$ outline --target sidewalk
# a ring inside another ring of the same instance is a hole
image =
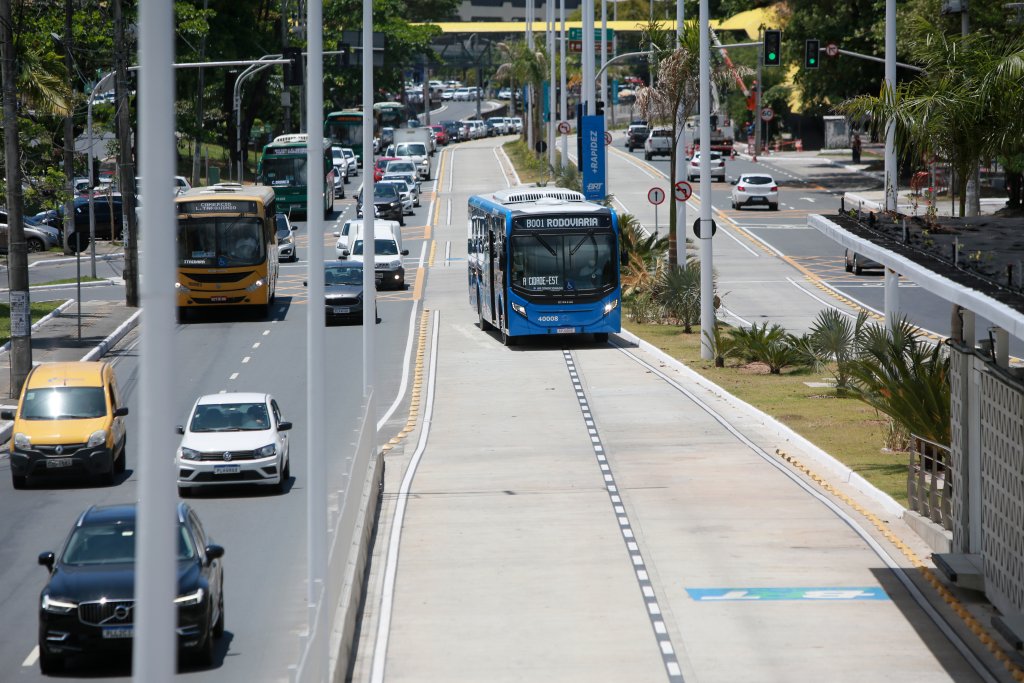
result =
[[[140,309],[126,307],[123,301],[82,301],[81,308],[81,338],[78,337],[78,307],[75,302],[58,314],[44,319],[32,333],[32,364],[47,362],[89,360],[98,359],[138,324]],[[5,401],[9,405],[15,403],[17,397],[11,394],[10,351],[0,351],[0,401]],[[0,429],[0,440],[6,438],[10,424],[5,424]]]

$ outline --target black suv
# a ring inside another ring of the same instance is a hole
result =
[[[66,658],[81,654],[118,652],[129,656],[134,632],[135,548],[136,544],[137,510],[133,503],[100,507],[92,506],[80,516],[59,553],[45,552],[39,555],[38,562],[50,571],[49,580],[40,595],[39,628],[39,664],[43,675],[57,673],[64,668]],[[178,555],[177,570],[177,629],[179,650],[206,667],[212,665],[214,656],[213,640],[222,637],[224,630],[222,547],[212,544],[195,512],[186,504],[178,503],[176,528]]]
[[[404,212],[399,192],[393,184],[374,184],[374,201],[377,218],[397,221],[400,225],[404,226]],[[363,208],[363,194],[361,190],[357,200],[357,217],[361,219]]]
[[[626,147],[631,151],[637,148],[643,148],[646,140],[649,134],[649,130],[646,124],[639,124],[635,123],[630,125],[627,131]]]

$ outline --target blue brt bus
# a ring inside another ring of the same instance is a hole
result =
[[[607,341],[608,334],[621,331],[621,299],[617,217],[613,209],[587,201],[581,193],[562,188],[512,188],[468,199],[468,302],[478,313],[481,329],[494,327],[508,346],[524,335],[571,334],[592,333],[597,341]]]

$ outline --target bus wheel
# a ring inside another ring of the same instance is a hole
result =
[[[595,342],[603,344],[607,343],[609,339],[609,333],[594,333],[594,338]]]
[[[482,313],[482,306],[478,295],[477,304],[479,324],[479,329],[482,331],[486,331],[490,327],[488,323],[484,320]]]
[[[187,322],[189,318],[189,308],[180,306],[177,309],[177,322],[182,323]]]

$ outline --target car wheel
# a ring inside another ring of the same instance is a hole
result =
[[[114,467],[114,472],[119,474],[124,472],[126,469],[126,437],[122,440],[122,444],[120,450],[120,457],[115,460]]]
[[[862,275],[863,271],[863,267],[860,262],[857,255],[855,253],[853,263],[853,271],[855,275]]]
[[[853,271],[853,266],[851,260],[847,254],[844,258],[844,268],[845,272],[850,273]]]
[[[42,645],[39,649],[39,664],[41,673],[48,676],[60,673],[64,670],[64,660],[58,656],[47,652]]]
[[[652,159],[652,158],[651,154],[650,154],[645,151],[644,158],[644,159],[648,161]]]
[[[181,498],[188,498],[192,497],[192,489],[189,487],[178,486],[178,493]]]
[[[225,629],[225,614],[223,596],[223,585],[221,585],[220,595],[218,601],[218,608],[219,615],[217,620],[211,628],[211,633],[214,638],[219,639],[223,637]]]
[[[16,475],[12,473],[12,488],[20,490],[27,488],[27,475]]]
[[[398,221],[398,222],[400,226],[404,226],[405,225],[404,216],[401,216],[400,214]]]
[[[31,237],[26,240],[27,242],[27,247],[29,252],[39,252],[44,251],[45,245],[41,239],[33,237]]]
[[[282,494],[288,490],[288,482],[290,478],[290,458],[284,461],[285,462],[277,488],[277,493]]]
[[[195,664],[201,667],[211,667],[214,662],[214,639],[212,625],[207,634],[201,647],[193,653],[193,660]]]

